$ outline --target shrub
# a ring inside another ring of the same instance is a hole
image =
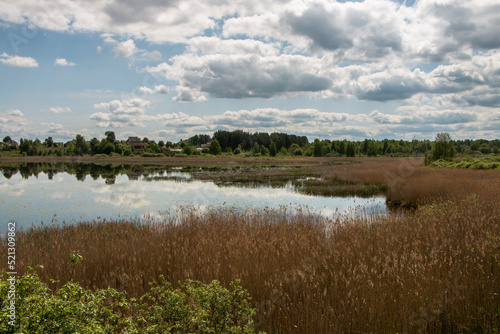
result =
[[[144,152],[140,154],[142,155],[140,156],[145,157],[162,157],[165,155],[161,153],[152,153],[148,152]]]
[[[151,292],[142,296],[139,310],[134,318],[134,322],[139,328],[141,333],[166,333],[178,330],[183,332],[192,333],[254,333],[252,318],[256,311],[250,305],[248,293],[239,285],[240,281],[232,282],[229,290],[221,286],[219,282],[214,280],[209,284],[204,284],[200,282],[189,280],[178,289],[173,289],[170,283],[161,276],[162,282],[158,284],[153,282]]]
[[[127,299],[126,292],[120,292],[111,288],[93,291],[84,288],[78,284],[70,281],[53,294],[34,272],[31,270],[16,281],[15,310],[15,320],[11,320],[9,292],[11,278],[3,271],[0,276],[0,332],[5,333],[157,333],[254,333],[254,324],[252,318],[256,311],[251,305],[248,292],[241,287],[239,281],[231,283],[230,289],[223,288],[219,282],[214,280],[210,284],[189,280],[178,289],[174,290],[169,282],[162,277],[162,284],[151,284],[151,292],[144,294],[137,303],[134,299]]]
[[[8,323],[12,321],[8,308],[10,301],[7,297],[10,283],[6,274],[2,273],[0,283],[0,332],[7,333],[111,333],[123,324],[123,311],[131,307],[125,298],[125,292],[120,293],[113,289],[92,291],[83,289],[79,284],[71,282],[66,283],[57,293],[51,294],[50,290],[35,273],[29,272],[17,279],[15,301],[15,327]]]
[[[195,150],[192,146],[188,145],[185,145],[183,149],[183,153],[187,155],[192,155]]]

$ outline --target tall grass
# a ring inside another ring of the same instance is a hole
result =
[[[190,278],[208,283],[215,279],[227,286],[236,279],[241,279],[242,287],[248,290],[258,311],[256,321],[258,329],[271,333],[423,333],[498,333],[500,329],[500,186],[499,170],[481,171],[422,167],[419,159],[357,159],[362,163],[347,165],[332,165],[328,159],[321,159],[312,169],[312,176],[329,177],[387,186],[389,200],[418,204],[418,209],[399,215],[326,219],[304,211],[296,213],[284,207],[262,211],[241,211],[229,208],[214,208],[202,211],[188,209],[164,222],[138,221],[93,221],[70,226],[44,226],[18,233],[16,268],[21,276],[28,266],[43,265],[39,272],[40,277],[55,291],[70,279],[92,289],[111,287],[127,291],[130,296],[139,296],[149,290],[148,281],[159,280],[160,274],[173,284]],[[69,254],[82,254],[83,260],[78,265],[70,262]],[[2,243],[0,251],[7,255],[6,245]],[[0,269],[6,269],[4,260]]]
[[[207,282],[216,279],[227,285],[235,279],[241,279],[243,287],[248,290],[258,311],[256,321],[258,329],[273,333],[395,332],[497,332],[500,328],[500,211],[497,200],[472,196],[461,201],[422,206],[416,212],[395,217],[380,217],[376,220],[360,217],[341,220],[330,220],[307,213],[288,213],[285,208],[260,212],[241,212],[229,208],[213,209],[203,212],[185,210],[178,220],[159,223],[132,221],[97,221],[62,227],[49,226],[18,233],[17,267],[20,274],[30,265],[44,265],[38,275],[55,290],[70,279],[93,289],[111,287],[126,291],[133,296],[139,296],[149,289],[147,282],[157,280],[161,274],[172,283],[192,279]],[[72,264],[68,258],[71,253],[80,253],[84,258],[80,264]],[[60,280],[54,284],[50,279]]]

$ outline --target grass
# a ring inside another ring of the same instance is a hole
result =
[[[54,292],[66,282],[72,280],[94,290],[110,287],[125,291],[131,296],[140,296],[149,290],[148,282],[164,277],[175,285],[189,278],[207,283],[218,279],[225,287],[238,278],[250,294],[257,313],[255,320],[258,329],[270,333],[424,333],[498,333],[500,328],[500,179],[498,170],[445,169],[421,166],[421,159],[360,158],[349,164],[335,164],[335,159],[324,158],[297,169],[290,169],[297,177],[310,176],[385,186],[390,201],[416,204],[413,211],[387,216],[327,219],[306,212],[292,213],[286,208],[271,209],[260,212],[238,210],[230,208],[214,208],[204,211],[184,210],[177,220],[173,218],[161,223],[142,221],[93,221],[70,226],[46,226],[18,233],[16,267],[20,276],[29,266],[44,265],[39,275]],[[259,177],[271,177],[282,171],[267,169],[260,172]],[[68,256],[76,253],[82,255],[82,261],[74,266]],[[8,247],[3,242],[0,251],[5,255]],[[5,269],[5,260],[0,269]]]
[[[437,167],[456,168],[484,169],[500,169],[500,156],[496,155],[482,155],[476,156],[466,155],[455,158],[451,161],[439,160],[432,163],[431,166]]]
[[[38,274],[54,291],[71,279],[91,289],[115,288],[126,291],[131,296],[140,296],[149,289],[147,283],[164,275],[167,281],[176,282],[192,279],[208,283],[215,279],[226,285],[236,279],[241,279],[242,286],[248,290],[258,311],[255,321],[258,329],[272,333],[398,332],[492,332],[500,327],[500,264],[499,260],[500,210],[496,201],[470,197],[461,201],[422,206],[415,212],[401,216],[339,220],[329,220],[306,213],[288,213],[285,209],[243,213],[229,209],[213,209],[205,212],[185,211],[181,220],[161,223],[110,221],[97,221],[69,226],[48,226],[18,233],[17,258],[18,272],[22,273],[29,265],[40,264],[45,267]],[[76,252],[82,256],[82,262],[73,266],[68,256]]]

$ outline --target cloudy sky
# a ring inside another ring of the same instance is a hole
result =
[[[433,139],[438,132],[449,131],[454,139],[477,138],[500,139],[500,2],[496,0],[367,0],[363,1],[301,0],[104,0],[0,0],[0,137],[72,139],[78,132],[88,139],[93,137],[102,138],[107,130],[115,131],[119,139],[134,135],[151,139],[177,141],[199,133],[211,134],[217,129],[292,133],[320,139]]]

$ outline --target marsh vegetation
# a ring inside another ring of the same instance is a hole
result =
[[[254,317],[255,329],[272,333],[397,332],[420,333],[496,333],[500,327],[500,186],[500,171],[422,167],[422,159],[360,158],[348,163],[335,163],[336,159],[318,158],[314,163],[304,162],[301,177],[332,178],[383,187],[389,201],[413,209],[391,215],[326,218],[307,211],[291,212],[284,208],[242,211],[224,207],[201,212],[189,209],[173,218],[158,222],[119,220],[112,221],[96,220],[69,226],[42,226],[18,233],[18,271],[21,275],[29,266],[44,265],[37,273],[52,291],[58,291],[67,281],[74,281],[91,290],[111,288],[127,292],[127,297],[139,297],[150,290],[148,282],[159,281],[161,275],[176,288],[189,279],[208,283],[217,279],[225,288],[238,279],[252,298],[252,305],[257,311]],[[75,251],[83,257],[81,263],[70,267],[68,255]],[[258,177],[271,180],[277,172],[271,168],[258,171]],[[1,251],[6,253],[4,243]]]

